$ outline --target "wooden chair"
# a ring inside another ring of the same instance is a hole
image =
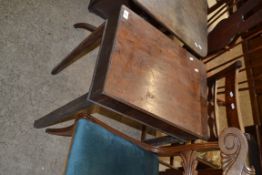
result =
[[[157,156],[181,156],[183,161],[184,173],[186,175],[197,175],[196,167],[197,163],[196,158],[196,151],[203,151],[218,150],[219,148],[217,142],[212,142],[201,144],[193,144],[174,146],[155,147],[132,138],[126,135],[98,120],[87,115],[84,118],[77,120],[74,126],[73,138],[71,144],[70,151],[68,157],[65,174],[69,175],[74,174],[80,175],[83,174],[101,174],[116,175],[120,174],[131,175],[158,174],[158,161]],[[219,145],[222,152],[224,164],[223,165],[224,174],[239,175],[243,173],[250,174],[254,172],[244,164],[248,151],[248,145],[244,134],[239,130],[235,128],[228,128],[221,134],[219,141]],[[232,144],[232,139],[234,140],[233,145]]]
[[[225,96],[226,96],[224,104],[227,110],[227,115],[228,125],[236,127],[241,129],[241,123],[239,119],[238,109],[237,108],[238,104],[237,97],[236,78],[237,73],[238,69],[241,65],[241,62],[236,62],[219,72],[213,75],[208,78],[208,85],[209,89],[207,94],[208,96],[208,123],[210,127],[210,141],[215,141],[202,144],[181,145],[172,149],[172,153],[165,156],[170,156],[179,155],[183,157],[184,163],[183,168],[189,173],[194,171],[197,162],[196,157],[196,151],[201,151],[213,150],[215,147],[217,150],[217,141],[218,137],[216,121],[216,81],[219,79],[224,78],[226,79],[225,90]],[[86,100],[86,94],[81,97],[71,102],[38,120],[34,124],[36,128],[41,128],[50,126],[59,123],[70,120],[82,118],[93,113],[101,113],[107,115],[110,111],[103,109],[99,108],[94,104]],[[74,125],[69,127],[60,129],[47,129],[46,132],[50,134],[60,135],[65,136],[72,136],[74,128]],[[173,154],[173,149],[177,153]],[[155,153],[161,153],[160,151]],[[152,149],[155,150],[156,148]]]
[[[134,174],[158,174],[158,162],[156,154],[163,156],[179,155],[181,150],[191,150],[193,145],[183,146],[179,146],[174,149],[171,147],[164,147],[160,148],[152,146],[134,139],[126,135],[98,120],[87,115],[86,114],[86,119],[81,119],[76,122],[71,148],[67,165],[67,173],[73,171],[72,168],[76,167],[76,168],[85,171],[78,174],[90,172],[90,174],[103,174],[103,172],[107,172],[107,174],[127,174],[125,175]],[[209,143],[208,145],[204,144],[198,144],[194,145],[194,149],[205,150],[209,150],[218,149],[218,143]],[[83,169],[86,165],[89,168]],[[94,164],[98,162],[98,166]]]
[[[227,118],[229,125],[240,127],[241,125],[238,120],[237,101],[236,96],[235,86],[234,82],[237,68],[240,66],[238,62],[226,68],[225,70],[210,77],[208,81],[209,91],[208,96],[209,104],[209,119],[208,121],[210,125],[210,136],[211,140],[217,141],[217,137],[216,120],[215,110],[216,98],[216,91],[215,85],[216,80],[226,76],[226,84],[225,88],[226,100],[224,103],[226,106],[228,115],[233,116],[232,118]],[[85,110],[87,114],[91,114],[95,112],[99,112],[96,105],[86,100],[87,93],[81,97],[68,104],[35,122],[35,127],[45,127],[65,121],[79,118],[79,115],[75,115],[78,113],[82,113]],[[195,162],[195,156],[189,157],[195,154],[196,149],[191,148],[190,152],[187,150],[180,150],[180,154],[185,157],[185,161],[188,162],[184,164],[185,169],[188,173],[192,172],[192,166],[196,166],[191,162]],[[74,58],[80,58],[75,55],[82,56],[83,52],[82,51],[88,48],[89,44],[80,44],[75,54],[64,61],[55,70],[61,70],[65,67],[71,64]],[[71,136],[74,126],[68,128],[52,130],[52,129],[47,130],[47,132],[60,135],[64,135]],[[97,32],[100,34],[99,37],[94,37],[97,42],[101,37],[101,32]],[[83,43],[90,43],[88,40]],[[54,74],[60,71],[53,71]],[[84,45],[85,47],[80,48]],[[193,146],[190,147],[194,147],[194,143]]]
[[[210,55],[222,50],[231,45],[236,39],[238,37],[245,32],[259,24],[261,24],[262,20],[261,16],[262,16],[261,0],[248,0],[248,1],[244,3],[233,13],[226,19],[224,19],[218,23],[218,25],[209,33],[208,38],[208,55]]]

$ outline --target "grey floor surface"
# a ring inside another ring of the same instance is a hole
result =
[[[77,22],[89,22],[97,26],[104,21],[93,14],[89,13],[87,7],[90,0],[0,0],[0,175],[55,175],[62,174],[69,146],[70,139],[66,138],[51,136],[44,133],[44,130],[37,130],[33,128],[33,122],[38,118],[81,95],[88,91],[92,76],[96,59],[98,53],[98,49],[94,51],[83,59],[77,62],[57,76],[51,76],[50,71],[65,55],[85,37],[88,35],[88,32],[80,29],[76,30],[71,26]]]

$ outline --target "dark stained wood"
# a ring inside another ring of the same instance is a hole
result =
[[[105,108],[103,108],[91,102],[86,100],[87,98],[87,94],[85,94],[80,97],[76,99],[75,99],[50,113],[42,117],[34,122],[34,127],[37,128],[43,128],[51,126],[60,123],[71,120],[77,120],[77,119],[85,117],[86,115],[90,115],[96,113],[106,116],[114,120],[117,120],[123,122],[128,125],[135,128],[140,129],[142,125],[133,122],[133,124],[130,120],[124,119],[126,120],[122,120],[122,116],[109,110]],[[59,129],[52,129],[52,128],[48,130],[51,131],[49,132],[54,131],[54,132],[49,134],[54,134],[55,131],[59,131]],[[152,129],[147,132],[152,134]],[[65,128],[60,131],[64,131],[67,129]]]
[[[104,28],[105,24],[102,24],[76,47],[70,54],[66,57],[52,70],[52,74],[54,75],[57,74],[70,65],[79,59],[86,54],[90,52],[99,46],[101,42],[104,30]],[[94,29],[90,26],[85,25],[81,24],[78,24],[74,27],[89,28],[87,29],[92,30]]]
[[[239,36],[244,32],[245,32],[254,27],[262,22],[262,9],[255,11],[255,13],[249,13],[253,10],[258,7],[261,6],[261,0],[248,0],[246,3],[242,4],[238,10],[234,13],[230,15],[230,17],[219,22],[219,24],[209,33],[208,38],[208,55],[214,53],[223,49],[237,39],[235,38]]]
[[[75,24],[74,25],[75,28],[80,28],[85,29],[91,32],[93,32],[98,28],[90,24],[86,23],[77,23]]]
[[[142,141],[146,140],[147,128],[145,125],[142,125],[141,134],[141,141]]]
[[[46,129],[46,133],[59,136],[71,137],[73,136],[74,126],[75,125],[73,125],[63,128],[50,128]]]
[[[132,0],[147,12],[150,14],[165,26],[177,36],[183,42],[199,55],[203,57],[207,55],[207,0],[195,0],[192,4],[192,0],[185,0],[181,1],[171,0]]]
[[[105,33],[95,74],[89,95],[86,94],[70,103],[35,122],[35,127],[45,127],[65,121],[84,117],[98,124],[113,133],[137,145],[146,150],[157,154],[160,156],[182,156],[185,175],[193,175],[197,174],[196,167],[196,151],[204,151],[217,150],[218,146],[217,142],[211,142],[200,144],[176,145],[160,147],[150,145],[134,139],[118,131],[98,120],[89,116],[90,114],[97,112],[96,105],[101,105],[105,110],[126,116],[164,131],[181,139],[177,141],[199,138],[208,138],[207,117],[207,92],[206,71],[203,64],[156,29],[125,7],[123,7],[121,11],[119,19],[109,19],[104,29]],[[238,67],[238,62],[229,68],[208,78],[208,86],[221,77],[229,77],[225,87],[225,93],[232,92],[235,87],[235,74],[231,74],[231,68],[235,72]],[[66,136],[72,136],[74,126],[60,129],[46,129],[48,133]],[[242,167],[245,156],[245,141],[240,141],[239,146],[243,144],[244,151],[240,151],[241,156],[238,155],[237,161]],[[242,170],[232,166],[224,165],[226,175],[228,171]],[[235,102],[231,95],[226,97],[226,105]],[[93,30],[89,26],[81,25],[76,26]],[[229,112],[228,115],[235,117],[236,113]],[[229,155],[224,149],[224,158]],[[250,175],[253,171],[245,171]],[[225,136],[220,137],[226,141]],[[224,143],[228,147],[232,145]],[[215,96],[212,90],[211,95]],[[79,113],[84,114],[79,117]],[[230,130],[230,134],[235,133]],[[217,99],[211,98],[212,101]]]
[[[157,154],[160,156],[165,156],[163,157],[172,156],[178,156],[182,153],[180,152],[197,151],[211,151],[218,150],[218,143],[216,142],[201,143],[195,144],[182,145],[168,146],[163,146],[161,147],[157,146],[153,146],[149,144],[141,142],[142,141],[133,138],[115,129],[103,122],[93,117],[87,112],[83,112],[78,118],[84,118],[93,122],[97,124],[116,135],[123,138],[132,143],[137,145],[143,149]],[[74,128],[74,125],[68,127],[60,129],[46,129],[52,134],[58,134],[59,136],[59,131],[62,131],[67,134],[64,135],[66,136],[70,136],[69,132],[72,133],[72,128]]]
[[[208,116],[207,123],[209,126],[209,140],[217,140],[218,136],[218,132],[216,120],[217,115],[216,110],[216,101],[217,103],[216,96],[216,79],[213,79],[211,82],[209,78],[208,84],[207,101]]]
[[[139,140],[133,138],[115,129],[101,121],[97,119],[87,115],[85,118],[99,125],[116,135],[123,138],[132,143],[137,145],[143,149],[157,154],[160,156],[166,157],[169,156],[178,156],[182,153],[180,152],[197,151],[211,151],[218,150],[218,143],[216,142],[201,143],[195,144],[182,145],[174,146],[169,146],[157,147],[144,143]]]
[[[85,94],[80,97],[74,100],[59,108],[43,117],[39,119],[34,122],[34,127],[37,128],[42,128],[57,124],[63,122],[70,120],[76,119],[76,114],[88,110],[92,111],[94,106],[93,103],[86,100],[87,96],[87,94]]]
[[[155,146],[160,146],[165,145],[172,144],[176,143],[174,144],[181,144],[178,140],[170,136],[165,136],[161,137],[155,138],[144,140],[145,143]]]
[[[99,59],[91,88],[91,94],[87,97],[92,101],[84,102],[82,97],[50,114],[35,122],[35,127],[44,127],[75,118],[73,115],[82,110],[86,110],[87,106],[95,106],[92,102],[99,104],[108,109],[164,131],[172,135],[177,137],[179,142],[200,137],[207,139],[208,135],[207,123],[206,82],[206,76],[203,64],[191,55],[171,41],[168,38],[125,7],[123,7],[118,20],[108,20],[105,30],[106,34],[104,36]],[[211,77],[212,81],[221,78],[227,73],[227,69]],[[127,17],[122,15],[127,12]],[[196,126],[196,120],[199,121]],[[128,43],[128,47],[124,43]],[[142,36],[144,40],[141,40]]]
[[[228,126],[234,127],[241,128],[243,129],[243,125],[240,119],[239,105],[238,101],[238,83],[235,82],[238,72],[242,64],[240,61],[236,61],[236,62],[226,67],[220,71],[208,77],[208,122],[210,134],[210,140],[217,140],[218,135],[217,130],[218,127],[216,107],[217,101],[217,94],[220,92],[217,92],[216,81],[220,79],[225,78],[226,79],[225,84],[225,91],[223,92],[225,95],[225,101],[223,102],[226,108],[226,117],[228,122]]]
[[[97,103],[116,111],[147,124],[162,130],[175,136],[179,130],[190,135],[205,138],[207,129],[205,124],[206,112],[206,71],[204,65],[193,56],[177,45],[159,31],[133,12],[124,6],[120,13],[113,48],[109,57],[99,57],[99,62],[105,62],[109,65],[97,66],[95,74],[103,69],[105,73],[103,77],[105,77],[104,81],[98,80],[102,77],[95,76],[90,92],[89,99]],[[159,122],[163,122],[176,130],[172,132],[168,131],[166,127],[159,127]],[[119,104],[115,105],[113,103],[120,103],[124,106],[121,110]],[[128,18],[123,17],[124,14],[128,14]],[[133,111],[128,113],[130,107]]]
[[[258,85],[259,87],[261,83],[262,71],[262,64],[261,66],[262,60],[262,49],[257,50],[254,52],[250,52],[250,50],[255,50],[253,49],[260,47],[258,46],[262,46],[262,38],[260,34],[255,37],[251,39],[247,40],[243,43],[243,51],[245,54],[244,58],[245,62],[248,81],[250,95],[254,121],[256,125],[262,125],[262,104],[260,100],[262,96],[262,94],[258,92],[260,91],[259,90]],[[261,25],[260,30],[262,30],[262,26]]]
[[[221,151],[222,161],[222,168],[225,175],[253,175],[255,174],[255,170],[251,168],[246,165],[246,161],[248,156],[248,144],[247,139],[243,133],[239,129],[233,128],[227,128],[227,129],[223,131],[219,138],[219,146]]]
[[[88,7],[89,11],[90,11],[105,19],[111,18],[112,16],[117,15],[121,6],[121,5],[125,5],[129,6],[130,4],[130,0],[114,0],[114,2],[110,2],[107,0],[90,0],[89,6]]]
[[[151,24],[171,38],[172,40],[174,39],[174,35],[164,26],[158,21],[146,12],[141,8],[134,3],[133,0],[114,0],[114,3],[111,3],[107,0],[91,0],[88,8],[90,12],[92,12],[101,17],[108,20],[112,20],[112,18],[117,18],[121,7],[121,5],[125,5],[131,9],[145,19]]]
[[[160,171],[159,174],[160,175],[183,175],[183,172],[181,170],[175,169],[168,169],[164,171]]]
[[[225,78],[225,96],[226,112],[228,125],[232,127],[241,128],[243,128],[243,126],[241,127],[240,124],[239,116],[239,111],[237,108],[237,97],[235,96],[238,96],[238,89],[236,89],[236,82],[237,76],[236,78],[237,71],[232,71],[230,74],[229,72]]]
[[[226,117],[228,124],[229,127],[235,127],[241,129],[243,129],[243,125],[240,119],[239,105],[238,94],[238,84],[236,81],[238,70],[241,68],[242,64],[240,61],[236,61],[236,62],[226,67],[222,70],[208,77],[208,85],[209,89],[208,94],[208,122],[210,130],[210,140],[217,140],[218,132],[217,134],[218,123],[216,117],[216,102],[216,92],[216,81],[220,79],[225,78],[225,102],[224,102],[226,109]]]
[[[262,25],[261,24],[258,28],[253,31],[250,31],[245,38],[242,47],[245,54],[244,61],[245,59],[246,70],[248,82],[250,98],[251,98],[252,114],[253,114],[254,126],[249,126],[251,127],[246,128],[248,133],[252,134],[256,139],[256,141],[258,145],[258,151],[259,151],[257,155],[258,156],[260,160],[258,165],[256,165],[256,169],[260,174],[262,171],[262,137],[261,139],[262,133],[262,128],[261,130],[262,122],[262,95],[261,91],[262,73],[262,64],[261,66],[262,60],[262,49],[255,49],[262,46],[262,38],[261,33],[262,29]],[[249,35],[254,35],[255,32],[255,37],[249,39]],[[250,52],[250,50],[257,50],[254,52]]]
[[[206,56],[207,52],[207,4],[205,0],[197,0],[193,4],[191,0],[176,1],[172,0],[132,0],[115,0],[114,3],[110,3],[106,0],[92,0],[89,5],[89,10],[106,19],[116,16],[116,13],[120,8],[123,4],[145,17],[149,21],[154,21],[155,26],[159,28],[161,26],[168,29],[172,33],[174,34],[192,50],[196,53],[201,56]]]
[[[245,127],[245,132],[251,135],[250,137],[251,143],[249,140],[250,160],[251,164],[254,165],[256,172],[256,174],[261,174],[262,172],[262,156],[260,153],[260,152],[262,149],[262,130],[261,126],[257,125],[253,125],[251,126]]]
[[[211,61],[217,58],[228,51],[229,51],[242,44],[243,46],[243,42],[244,44],[245,40],[249,40],[253,38],[262,33],[262,32],[261,28],[260,31],[252,32],[252,34],[249,34],[249,35],[245,37],[245,39],[235,43],[232,43],[228,46],[227,46],[223,49],[222,50],[215,53],[214,56],[210,57],[209,56],[205,58],[202,59],[206,60],[203,62],[206,64]],[[245,71],[245,69],[241,69],[243,70],[240,70],[240,72]],[[254,51],[253,49],[248,52],[252,52]]]
[[[218,169],[206,169],[202,170],[198,170],[198,175],[222,175],[222,170]],[[182,170],[179,170],[169,169],[164,172],[160,172],[159,175],[184,175]]]

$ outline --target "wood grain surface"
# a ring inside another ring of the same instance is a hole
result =
[[[206,134],[204,127],[207,127],[205,122],[206,118],[206,71],[204,65],[185,50],[177,45],[159,31],[126,7],[122,7],[119,20],[113,48],[111,54],[103,91],[103,95],[109,97],[147,114],[147,115],[168,123],[175,127],[202,137]]]
[[[179,38],[195,52],[203,57],[207,55],[207,37],[208,33],[207,28],[207,0],[193,0],[195,1],[189,0],[132,0],[137,4],[154,17],[160,22],[168,28]]]

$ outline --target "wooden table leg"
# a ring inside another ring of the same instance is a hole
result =
[[[50,126],[56,124],[76,118],[76,114],[83,111],[84,110],[92,110],[93,106],[94,106],[92,102],[87,101],[87,94],[84,95],[76,99],[61,107],[54,111],[39,119],[34,122],[34,127],[37,128],[42,128]]]

